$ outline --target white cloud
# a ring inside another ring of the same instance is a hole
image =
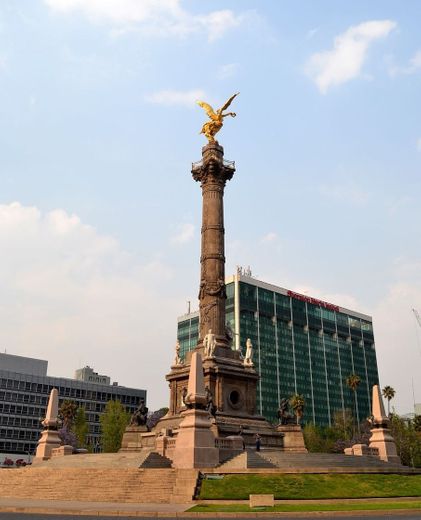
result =
[[[204,28],[207,28],[209,41],[213,41],[223,36],[226,31],[238,27],[242,22],[244,18],[243,16],[237,16],[230,10],[223,10],[219,11],[215,11],[207,15],[198,17],[196,18],[196,22]],[[193,16],[192,20],[193,24],[195,20]]]
[[[359,76],[366,57],[370,44],[375,40],[386,37],[396,26],[396,22],[389,20],[380,20],[376,21],[370,21],[362,23],[357,26],[352,26],[334,39],[333,49],[312,55],[306,65],[306,71],[316,84],[321,93],[325,93],[333,86],[339,85],[355,78]]]
[[[398,75],[411,75],[421,70],[421,50],[418,50],[414,55],[409,61],[408,65],[405,67],[399,67],[394,65],[389,68],[389,73],[392,77]]]
[[[421,363],[421,332],[411,308],[416,308],[421,313],[421,286],[419,282],[419,263],[417,272],[413,272],[413,278],[403,276],[390,286],[384,297],[373,310],[373,318],[377,355],[381,380],[381,385],[391,385],[396,391],[396,396],[393,402],[399,413],[407,413],[413,411],[410,406],[413,401],[412,387],[413,383],[416,402],[421,402],[421,381],[418,368]]]
[[[167,404],[168,396],[163,374],[170,364],[176,335],[175,317],[179,311],[179,296],[172,294],[168,282],[173,276],[171,270],[159,260],[142,261],[126,252],[113,237],[100,234],[92,227],[83,223],[77,215],[71,215],[60,209],[44,213],[37,208],[16,203],[0,205],[0,348],[8,353],[49,359],[49,374],[71,377],[80,364],[90,364],[126,386],[136,386],[148,389],[154,406]]]
[[[190,223],[186,223],[178,227],[177,233],[171,238],[171,243],[181,245],[179,244],[184,244],[189,242],[193,239],[195,230],[195,226]]]
[[[232,11],[226,9],[198,15],[192,15],[181,7],[181,0],[50,0],[43,0],[54,11],[62,14],[79,13],[85,16],[94,23],[104,23],[113,26],[115,34],[132,30],[141,30],[145,33],[161,36],[175,35],[184,37],[192,33],[205,32],[210,42],[221,37],[229,30],[239,26],[250,16],[250,12],[237,15]]]
[[[278,235],[274,232],[269,232],[265,235],[264,235],[261,241],[263,242],[261,243],[270,243],[276,241],[276,240],[278,237]]]
[[[232,77],[236,75],[238,71],[239,67],[239,63],[231,63],[220,66],[218,70],[217,75],[219,79],[227,79]]]
[[[421,69],[421,50],[418,50],[411,60],[410,61],[409,67],[407,69],[407,73],[411,74]]]
[[[145,96],[145,100],[150,103],[163,105],[166,106],[183,106],[191,108],[194,108],[197,100],[202,99],[206,97],[205,91],[198,89],[186,91],[166,90],[162,90]]]

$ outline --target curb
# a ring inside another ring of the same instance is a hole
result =
[[[402,516],[409,516],[421,513],[421,509],[372,510],[344,511],[319,511],[297,512],[196,512],[167,512],[151,511],[97,510],[64,509],[58,508],[16,507],[10,506],[8,507],[0,507],[0,513],[24,513],[54,515],[100,516],[121,517],[126,517],[181,518],[230,518],[291,517],[301,518],[306,517],[333,517],[383,516],[387,517]]]

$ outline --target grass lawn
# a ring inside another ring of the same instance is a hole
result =
[[[326,511],[346,511],[369,510],[387,510],[406,509],[410,510],[417,509],[421,509],[421,501],[401,502],[398,501],[394,502],[362,502],[351,504],[342,503],[334,504],[280,504],[273,507],[262,507],[250,508],[245,504],[219,504],[200,505],[190,508],[188,512],[279,512],[303,512]]]
[[[365,474],[265,474],[232,474],[224,476],[221,480],[203,480],[199,498],[203,500],[209,499],[242,500],[248,499],[250,494],[274,494],[275,499],[317,499],[340,498],[372,498],[395,497],[421,497],[421,475]]]

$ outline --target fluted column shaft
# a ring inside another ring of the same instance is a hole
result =
[[[199,305],[200,319],[199,342],[201,342],[210,329],[216,337],[217,344],[223,346],[228,344],[225,332],[225,306],[226,302],[225,281],[225,252],[223,198],[226,181],[232,178],[235,170],[233,164],[227,166],[223,159],[223,149],[217,142],[209,144],[202,149],[202,162],[193,166],[192,173],[195,180],[201,182],[202,194],[201,264],[201,273],[199,295]]]

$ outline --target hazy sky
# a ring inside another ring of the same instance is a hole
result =
[[[127,386],[146,388],[151,409],[168,404],[168,388],[164,379],[174,355],[177,316],[186,312],[188,299],[197,305],[201,200],[200,187],[191,179],[191,162],[200,159],[205,139],[198,134],[206,115],[194,102],[200,98],[219,106],[235,91],[242,92],[235,102],[236,119],[228,119],[219,137],[227,159],[236,160],[237,173],[226,189],[227,274],[233,273],[236,265],[251,266],[255,275],[264,281],[302,292],[373,316],[381,383],[396,388],[395,406],[401,413],[412,411],[412,379],[417,402],[421,402],[421,332],[410,309],[421,308],[421,31],[421,1],[328,1],[224,0],[1,0],[0,13],[0,350],[49,360],[49,374],[71,377],[75,369],[87,364]]]

